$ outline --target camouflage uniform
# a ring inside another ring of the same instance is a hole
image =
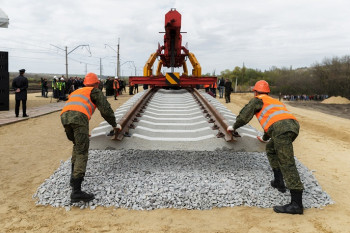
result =
[[[294,190],[303,190],[303,185],[301,181],[295,164],[293,148],[292,142],[295,140],[299,133],[299,124],[296,120],[290,119],[277,121],[269,127],[268,132],[264,134],[263,139],[266,140],[271,139],[266,146],[266,151],[269,162],[272,169],[280,169],[283,175],[287,188]],[[246,125],[253,117],[257,113],[262,109],[263,105],[263,101],[257,98],[253,98],[240,112],[236,119],[236,121],[233,126],[235,130],[242,126]]]
[[[87,116],[83,113],[76,111],[66,111],[61,116],[61,121],[65,129],[66,134],[68,139],[72,141],[74,145],[71,159],[72,165],[74,164],[73,174],[72,174],[74,178],[80,178],[85,176],[86,167],[88,158],[89,140],[89,121]],[[108,123],[114,127],[116,127],[116,121],[114,113],[109,103],[106,98],[103,94],[98,88],[94,88],[91,92],[90,97],[92,101],[100,111],[102,116]]]

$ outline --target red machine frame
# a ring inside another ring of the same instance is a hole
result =
[[[153,52],[144,67],[143,76],[133,76],[129,77],[129,82],[132,84],[147,84],[157,86],[177,86],[186,87],[190,86],[193,87],[197,85],[211,85],[217,82],[217,77],[205,76],[201,76],[201,67],[194,54],[190,52],[186,47],[182,46],[181,24],[181,14],[173,8],[165,15],[165,27],[164,44],[162,47],[158,42],[158,48],[154,54]],[[188,58],[193,68],[191,77],[190,75],[189,77],[186,62],[186,58]],[[152,66],[157,58],[159,59],[155,76],[153,74]],[[162,74],[161,69],[163,66],[171,69],[171,73]],[[174,71],[175,66],[177,68],[183,66],[183,73],[180,77],[180,74]]]

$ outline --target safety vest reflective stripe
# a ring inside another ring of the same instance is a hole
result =
[[[90,106],[92,110],[91,116],[93,114],[95,110],[95,106],[94,105],[86,96],[79,94],[73,94],[75,95],[71,95],[70,98],[78,97],[82,98],[87,101],[87,102]]]
[[[89,121],[96,108],[96,105],[91,101],[90,96],[93,87],[84,87],[73,92],[68,98],[69,98],[62,110],[61,115],[65,112],[70,111],[77,111],[85,114],[88,117]]]
[[[66,104],[65,106],[76,105],[78,105],[84,107],[86,111],[89,115],[91,118],[92,114],[93,113],[91,113],[89,108],[83,103],[79,102],[73,102],[75,101],[67,103]]]
[[[283,110],[279,110],[281,111],[277,111],[270,115],[268,117],[262,126],[264,129],[265,127],[273,117],[284,113],[288,114],[292,114],[290,112]]]
[[[260,122],[261,120],[267,111],[275,107],[283,107],[281,108],[285,107],[282,105],[278,105],[272,104],[270,105],[265,108],[264,109],[261,113],[260,117],[258,119]]]
[[[256,115],[256,116],[265,132],[267,132],[270,126],[276,122],[282,120],[288,119],[292,119],[296,120],[296,119],[286,108],[284,104],[279,101],[275,99],[274,99],[267,95],[260,95],[255,97],[258,98],[262,100],[263,102],[263,107]]]

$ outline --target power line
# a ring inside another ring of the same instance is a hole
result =
[[[63,49],[57,46],[51,44],[52,46],[57,48],[63,51],[65,51],[66,65],[65,63],[66,67],[66,78],[68,78],[68,55],[77,49],[77,48],[82,47],[87,49],[91,56],[91,53],[89,45],[79,45],[77,46],[69,52],[68,53],[68,48],[69,47],[65,46],[65,49]]]
[[[44,59],[40,57],[41,58],[35,57],[30,57],[16,56],[8,56],[11,57],[20,58],[29,59],[33,59],[38,60],[36,59],[42,60]],[[47,59],[43,60],[45,61],[47,61]]]
[[[14,48],[0,47],[2,50],[3,48],[8,49],[19,50],[24,51],[22,50],[32,51],[34,53],[45,53],[49,55],[59,56],[60,57],[64,56],[64,54],[60,54],[55,52],[49,51],[39,51],[30,49]],[[72,58],[72,57],[67,58],[69,59],[76,62],[84,63],[95,66],[99,66],[97,64],[89,63],[85,61]],[[42,59],[43,61],[43,57],[33,57],[15,56],[8,56],[11,57],[16,58],[33,59]],[[46,57],[45,60],[47,61]]]

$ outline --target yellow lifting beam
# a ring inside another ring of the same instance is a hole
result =
[[[188,71],[186,62],[184,60],[183,65],[183,69],[184,73],[183,74],[187,76],[188,76]]]
[[[148,60],[147,61],[144,67],[143,72],[143,76],[151,76],[152,74],[152,67],[157,57],[157,53],[152,53]]]
[[[188,56],[191,63],[193,67],[192,74],[192,76],[200,77],[201,75],[201,67],[194,54],[190,52],[189,52]]]
[[[152,67],[157,57],[157,53],[152,53],[146,63],[143,70],[143,76],[148,76],[146,77],[153,75],[153,72]],[[192,71],[192,76],[199,77],[201,76],[201,67],[198,61],[193,53],[189,53],[188,56],[189,59],[193,68]],[[163,63],[160,59],[157,66],[156,75],[157,76],[161,75],[161,70]],[[183,67],[184,75],[188,75],[188,70],[186,62],[184,60],[183,65]]]
[[[162,64],[163,64],[162,60],[159,60],[158,63],[156,72],[156,76],[159,76],[161,73]]]

